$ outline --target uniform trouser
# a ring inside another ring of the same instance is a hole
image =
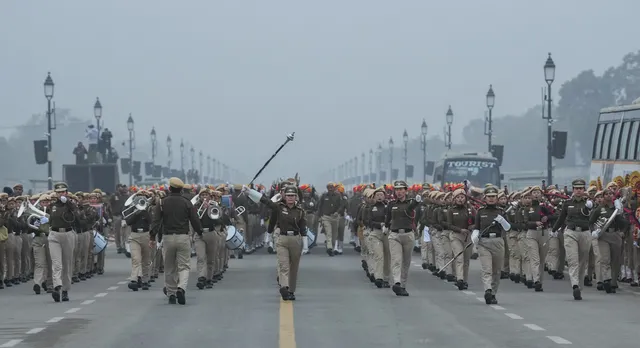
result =
[[[390,258],[391,275],[394,283],[398,283],[405,288],[408,280],[408,275],[411,263],[411,259],[413,250],[415,237],[413,231],[408,231],[404,233],[391,232],[388,237],[389,242]]]
[[[214,274],[216,251],[216,246],[217,232],[213,231],[205,231],[201,236],[197,235],[195,238],[195,244],[197,259],[197,270],[198,278],[204,278],[207,280],[211,280]]]
[[[336,243],[334,242],[342,243],[344,242],[345,231],[346,227],[346,220],[344,216],[340,216],[338,219],[338,228],[337,239],[333,241],[335,245]],[[342,245],[340,243],[339,247]]]
[[[52,268],[53,287],[62,286],[62,291],[69,291],[71,286],[73,267],[73,258],[77,235],[75,231],[72,230],[67,232],[62,232],[50,231],[48,238],[48,242],[50,251]]]
[[[441,268],[440,271],[445,271],[446,275],[453,274],[453,263],[449,263],[451,260],[453,257],[453,253],[451,245],[450,235],[451,231],[449,230],[444,230],[439,233],[440,238],[441,242],[442,253],[443,265],[448,263],[450,264],[444,269]]]
[[[509,245],[507,241],[508,237],[507,233],[503,234],[503,238],[505,249],[504,259],[504,263],[502,271],[508,273],[509,273],[510,267],[510,250]],[[544,258],[542,261],[544,265]]]
[[[163,255],[165,263],[165,286],[167,289],[167,296],[176,295],[178,288],[186,290],[190,271],[190,263],[191,249],[190,236],[187,234],[169,234],[163,236]]]
[[[478,257],[481,263],[482,280],[483,286],[485,291],[492,290],[492,294],[497,294],[500,285],[501,273],[504,262],[504,241],[502,237],[495,237],[491,238],[481,238],[478,243]]]
[[[589,270],[589,275],[595,274],[595,278],[599,284],[603,281],[602,265],[599,244],[598,239],[591,239],[591,244],[590,259],[593,253],[594,261],[593,270]]]
[[[611,286],[617,286],[617,282],[620,271],[622,260],[621,261],[622,253],[623,233],[618,231],[612,232],[605,231],[607,232],[602,232],[597,241],[600,257],[600,263],[602,275],[601,281],[610,280]]]
[[[420,243],[421,255],[421,259],[422,263],[426,263],[428,264],[435,265],[435,256],[432,238],[430,234],[428,236],[429,241],[425,241],[425,232],[423,227],[421,232]]]
[[[339,217],[335,216],[324,215],[320,217],[320,222],[325,232],[326,242],[326,249],[334,249],[334,242],[338,239],[339,221]]]
[[[569,271],[570,280],[572,286],[580,286],[585,274],[589,255],[589,251],[591,247],[591,233],[589,230],[581,231],[572,230],[567,228],[564,233],[564,244]]]
[[[625,231],[625,234],[623,238],[623,246],[625,258],[624,263],[627,267],[628,273],[632,273],[626,276],[636,281],[638,280],[638,272],[635,271],[638,266],[638,260],[636,256],[636,252],[637,248],[633,244],[634,241],[633,236],[633,229],[635,229],[635,225],[631,225],[629,230]]]
[[[4,280],[9,279],[5,277],[5,271],[7,264],[6,259],[7,261],[7,250],[8,240],[3,240],[5,241],[0,241],[0,282],[4,282]]]
[[[279,228],[275,228],[272,234],[274,248],[277,255],[277,245],[280,234],[280,230]],[[279,278],[280,275],[280,263],[277,257],[276,258],[276,271]]]
[[[226,247],[226,230],[221,227],[223,226],[217,226],[215,234],[215,249],[216,251],[214,257],[216,261],[215,267],[215,275],[219,275],[224,271],[224,267],[227,263],[228,251]]]
[[[92,232],[87,231],[85,232],[81,232],[77,233],[76,238],[76,243],[74,249],[74,264],[73,271],[72,275],[75,277],[85,272],[83,270],[87,262],[86,251],[87,246],[86,239]]]
[[[23,233],[21,236],[22,242],[22,246],[21,257],[22,255],[21,263],[22,275],[26,277],[33,272],[32,253],[31,251],[32,247],[32,242],[33,238],[31,236],[31,232],[27,233]]]
[[[44,283],[49,287],[53,285],[51,263],[51,258],[46,234],[41,233],[41,234],[35,237],[32,244],[33,245],[34,261],[34,284],[41,285]]]
[[[297,278],[302,249],[302,238],[306,238],[299,235],[290,236],[288,235],[280,235],[277,240],[276,248],[277,250],[277,257],[279,268],[279,282],[281,287],[288,287],[290,292],[295,292],[297,283]]]
[[[127,244],[128,244],[129,236],[131,233],[131,227],[129,226],[125,226],[120,229],[120,235],[119,233],[120,239],[120,243],[122,247],[122,248],[126,248]]]
[[[391,259],[390,254],[390,246],[389,237],[383,233],[382,229],[373,229],[370,233],[373,264],[370,266],[374,266],[370,270],[374,275],[376,279],[382,279],[388,282],[390,278],[391,271],[390,266]]]
[[[509,252],[509,274],[519,275],[523,274],[523,267],[522,256],[520,252],[520,248],[518,246],[518,237],[521,232],[515,231],[508,231],[507,234],[507,241]]]
[[[245,242],[248,247],[252,248],[256,245],[259,240],[258,238],[260,234],[260,224],[261,218],[259,214],[249,214],[248,217],[247,230],[245,234]]]
[[[243,245],[233,251],[233,255],[237,255],[247,248],[246,238],[247,232],[247,225],[245,221],[241,216],[235,227],[236,227],[238,233],[239,233],[244,237],[245,241]],[[225,246],[226,244],[226,237],[225,239]]]
[[[84,268],[81,273],[88,273],[92,271],[93,267],[93,257],[94,233],[99,233],[92,230],[88,232],[85,238],[85,251],[83,256],[85,261],[84,262]],[[104,254],[104,249],[102,253]]]
[[[530,271],[531,269],[531,276],[530,280],[534,282],[542,282],[542,275],[544,271],[544,264],[547,252],[547,241],[549,240],[548,231],[545,236],[545,231],[541,229],[534,230],[530,229],[526,233],[524,241],[527,249]]]
[[[464,235],[461,233],[451,231],[449,238],[451,242],[452,251],[454,256],[460,254],[453,263],[454,275],[457,279],[467,282],[468,280],[470,260],[473,251],[471,247],[465,248],[470,241],[470,235]]]
[[[526,242],[526,232],[519,232],[517,237],[518,241],[518,248],[522,257],[522,269],[524,277],[528,280],[532,280],[532,275],[531,264],[529,260],[529,254]]]
[[[116,246],[119,249],[124,247],[123,238],[122,240],[122,235],[124,227],[122,227],[122,221],[123,219],[122,214],[117,214],[117,215],[113,217],[113,229]]]
[[[439,271],[447,261],[445,261],[443,256],[442,245],[440,235],[442,233],[435,228],[434,227],[430,228],[432,244],[434,251],[435,266]]]
[[[131,272],[130,281],[137,281],[140,276],[142,283],[148,283],[150,274],[151,260],[151,249],[149,245],[150,239],[149,232],[132,232],[129,237],[131,260]]]
[[[21,264],[20,262],[21,246],[21,238],[12,233],[9,233],[7,242],[6,247],[6,270],[7,268],[5,279],[11,280],[19,277]],[[18,248],[18,239],[20,242],[20,248]]]

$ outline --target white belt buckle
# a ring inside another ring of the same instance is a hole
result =
[[[495,238],[496,237],[496,233],[489,233],[489,237],[491,238]]]
[[[405,233],[405,229],[398,229],[398,233]]]
[[[138,227],[137,232],[143,232],[144,230],[140,228],[139,229]]]
[[[293,236],[295,234],[294,231],[288,231],[286,232],[287,236]]]
[[[208,228],[203,228],[203,232],[208,232],[211,230]]]

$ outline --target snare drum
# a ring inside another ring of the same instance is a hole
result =
[[[93,239],[94,237],[92,253],[96,255],[103,251],[106,247],[107,246],[107,242],[105,238],[100,234],[96,231],[94,229],[93,234]]]
[[[233,226],[227,226],[226,229],[227,233],[226,242],[226,247],[230,250],[235,250],[241,248],[244,244],[244,238],[242,234]]]
[[[308,247],[310,249],[316,245],[317,237],[315,233],[313,232],[307,227],[307,231]]]

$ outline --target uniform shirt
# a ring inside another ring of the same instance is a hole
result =
[[[77,206],[69,201],[66,203],[62,203],[59,199],[50,205],[51,209],[50,216],[50,225],[52,230],[56,231],[60,229],[67,229],[69,230],[74,228],[77,221],[83,219],[82,213]]]
[[[499,223],[494,223],[494,219],[499,215],[503,215],[503,210],[496,205],[486,205],[478,210],[475,219],[475,224],[474,229],[484,232],[484,236],[488,236],[489,233],[495,233],[497,237],[502,235],[503,229]],[[485,232],[484,229],[488,229]]]
[[[181,234],[188,235],[190,223],[196,233],[202,234],[202,227],[196,211],[192,203],[180,193],[171,193],[160,201],[160,203],[154,207],[153,220],[150,233],[150,237],[154,237],[158,233],[166,234]],[[158,230],[162,227],[162,231]]]
[[[205,228],[209,229],[209,231],[213,231],[217,226],[226,226],[231,225],[231,217],[229,213],[229,209],[223,206],[219,206],[220,212],[220,218],[214,220],[209,217],[208,211],[209,207],[200,219],[203,230]]]
[[[110,203],[112,214],[115,216],[121,216],[124,208],[124,205],[125,201],[129,198],[129,195],[125,194],[115,193],[110,199]]]
[[[340,210],[344,208],[343,203],[342,195],[338,192],[334,192],[330,193],[326,192],[321,195],[319,202],[317,214],[320,216],[327,216],[332,215],[339,212]]]
[[[412,229],[413,221],[413,216],[415,213],[415,209],[419,203],[414,200],[409,200],[405,198],[404,200],[395,200],[390,202],[387,206],[387,210],[385,218],[385,225],[388,226],[391,231],[396,231],[402,229],[406,232]]]
[[[284,202],[282,201],[275,203],[265,196],[262,196],[260,202],[272,209],[272,216],[274,212],[277,217],[277,223],[280,229],[281,234],[285,235],[289,232],[293,232],[294,235],[298,235],[306,236],[307,232],[306,230],[307,226],[306,221],[306,213],[300,204],[295,203],[291,208]]]
[[[140,229],[145,232],[149,231],[152,223],[151,213],[147,210],[139,210],[127,218],[126,221],[127,225],[131,227],[132,232],[136,232]]]
[[[578,227],[585,231],[589,229],[589,218],[590,212],[586,205],[587,200],[585,198],[575,196],[564,202],[560,214],[553,227],[553,230],[556,231],[566,225],[567,228],[572,230]]]
[[[602,216],[604,221],[608,220],[613,214],[615,210],[615,205],[611,204],[605,204],[595,207],[591,212],[589,219],[589,225],[594,225]],[[617,214],[612,223],[607,227],[608,230],[625,231],[629,225],[629,221],[624,218],[622,214]]]
[[[87,231],[92,229],[94,224],[98,221],[99,218],[97,210],[93,207],[89,205],[83,205],[78,208],[83,212],[82,218],[78,220],[78,228],[75,232],[82,232]]]
[[[387,205],[383,202],[376,202],[368,207],[366,215],[367,221],[366,219],[365,225],[370,228],[380,229],[383,222],[384,224],[386,220],[387,210]]]
[[[462,232],[463,229],[469,230],[470,226],[473,226],[475,221],[473,211],[471,208],[466,205],[453,205],[448,209],[447,214],[447,227],[448,229],[458,233]]]

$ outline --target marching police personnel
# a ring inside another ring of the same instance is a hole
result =
[[[187,286],[190,270],[191,244],[189,234],[189,223],[197,234],[202,237],[203,230],[196,211],[192,203],[182,193],[184,184],[180,178],[172,177],[169,181],[169,195],[161,200],[160,204],[154,206],[153,221],[150,234],[150,247],[155,249],[156,245],[155,235],[159,235],[163,243],[162,247],[164,260],[165,280],[165,285],[170,304],[178,303],[182,305],[186,304],[185,291]]]
[[[388,238],[389,242],[391,276],[394,282],[392,289],[397,296],[409,296],[406,287],[414,244],[413,221],[415,214],[415,209],[422,200],[419,194],[414,201],[406,198],[408,185],[403,181],[395,181],[394,184],[396,199],[388,204],[385,219],[385,231],[389,230]]]
[[[471,236],[472,242],[477,245],[479,259],[481,263],[482,279],[485,291],[484,297],[486,304],[498,304],[496,297],[500,283],[502,269],[504,261],[504,240],[501,235],[510,230],[511,226],[502,215],[504,212],[498,205],[498,189],[493,186],[490,186],[484,189],[484,193],[486,205],[478,210],[475,219],[475,228]]]
[[[384,201],[385,197],[384,187],[380,187],[374,191],[374,203],[365,206],[366,211],[365,215],[366,219],[364,222],[365,226],[371,230],[369,234],[371,250],[371,264],[367,264],[370,273],[370,277],[373,277],[375,284],[378,288],[389,288],[390,268],[391,268],[390,259],[391,259],[388,234],[386,230],[382,232],[386,217],[387,207]]]
[[[561,212],[552,229],[553,233],[557,234],[559,229],[566,227],[564,234],[564,244],[570,279],[573,290],[573,296],[575,300],[582,300],[580,285],[585,276],[591,245],[591,236],[589,228],[589,222],[590,210],[593,206],[591,201],[587,201],[587,197],[585,191],[586,182],[582,179],[577,179],[572,182],[572,197],[563,204]]]
[[[68,198],[68,187],[66,183],[57,183],[54,188],[58,198],[51,206],[50,218],[43,217],[40,221],[41,224],[50,223],[50,231],[48,237],[48,242],[50,251],[52,267],[53,289],[52,296],[55,302],[65,301],[69,301],[68,292],[71,286],[72,280],[74,250],[76,242],[76,234],[73,229],[77,221],[81,220],[80,212],[77,205]]]
[[[302,250],[302,239],[307,237],[306,213],[301,205],[297,203],[298,195],[298,190],[296,186],[287,186],[284,191],[284,199],[276,203],[264,196],[256,190],[243,187],[244,190],[248,191],[249,198],[255,202],[260,202],[266,205],[277,213],[277,219],[279,227],[280,235],[277,240],[276,245],[277,255],[279,267],[279,275],[280,293],[283,300],[295,300],[295,293],[297,281],[297,276]]]

